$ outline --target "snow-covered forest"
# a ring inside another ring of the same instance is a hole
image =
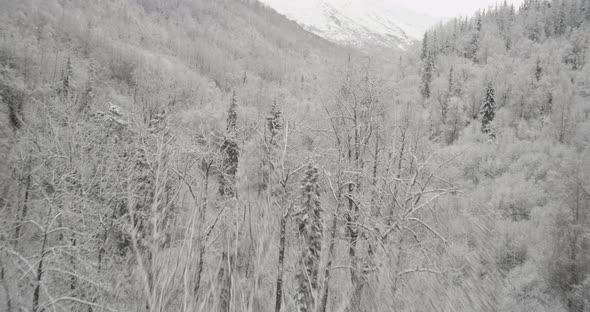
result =
[[[406,50],[370,49],[337,46],[309,32],[255,0],[0,0],[0,311],[308,311],[495,311],[590,312],[590,0],[526,0],[520,8],[507,4],[439,24]]]

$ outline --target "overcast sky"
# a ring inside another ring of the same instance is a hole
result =
[[[486,8],[490,6],[494,6],[497,2],[502,4],[504,0],[388,0],[397,3],[407,8],[418,12],[425,13],[431,16],[440,18],[449,17],[453,17],[461,15],[471,15],[480,8]],[[513,3],[517,7],[525,0],[507,0],[508,3]]]

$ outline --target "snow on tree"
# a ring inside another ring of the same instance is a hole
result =
[[[94,62],[91,61],[88,76],[88,80],[84,89],[78,108],[78,112],[83,112],[88,109],[95,97],[95,88],[94,86],[96,77],[95,66]]]
[[[219,195],[231,197],[235,195],[236,175],[237,171],[240,151],[239,153],[238,141],[237,116],[236,110],[237,108],[237,102],[235,90],[232,95],[227,117],[225,137],[221,147],[223,158],[222,169],[221,167],[219,186]]]
[[[535,78],[537,82],[541,82],[540,81],[543,75],[543,68],[541,67],[541,63],[539,59],[538,59],[536,63],[535,74]]]
[[[477,19],[476,24],[476,28],[471,40],[470,45],[470,49],[469,53],[472,60],[477,63],[478,59],[477,60],[480,44],[480,35],[482,27],[482,19],[480,14]]]
[[[299,232],[303,246],[299,272],[297,273],[296,278],[298,285],[297,291],[295,297],[298,312],[310,312],[315,311],[315,294],[318,288],[318,277],[323,229],[321,215],[320,197],[319,174],[318,168],[310,164],[305,171],[301,186],[302,194],[302,208],[301,215],[299,219]]]
[[[434,65],[434,56],[429,52],[424,64],[422,72],[421,81],[421,88],[420,92],[424,99],[430,98],[431,94],[431,84],[433,79]]]
[[[451,66],[449,71],[448,84],[448,92],[449,96],[453,96],[455,91],[454,76],[454,66]]]
[[[481,130],[484,133],[489,135],[491,139],[495,138],[495,132],[492,127],[491,123],[495,116],[496,105],[493,85],[490,81],[486,89],[486,94],[483,101],[480,111],[482,127]]]
[[[428,34],[429,33],[425,32],[422,42],[421,59],[423,61],[425,61],[428,56]]]
[[[282,127],[282,120],[281,116],[282,114],[279,106],[276,100],[274,100],[269,114],[266,118],[267,122],[267,128],[268,134],[265,134],[264,143],[264,154],[262,162],[262,188],[263,190],[267,189],[270,183],[272,183],[271,178],[274,167],[273,163],[274,159],[273,158],[277,145]]]
[[[270,143],[273,144],[277,144],[274,140],[278,135],[282,127],[281,120],[281,114],[282,114],[279,106],[278,105],[276,100],[275,99],[271,108],[270,114],[267,118],[267,122],[268,122],[267,126],[270,133]]]
[[[67,58],[66,67],[63,69],[62,74],[62,85],[58,92],[60,94],[64,96],[64,97],[68,97],[71,93],[71,86],[73,75],[73,68],[70,57]]]

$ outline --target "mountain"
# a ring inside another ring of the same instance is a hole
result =
[[[417,13],[386,0],[300,0],[296,1],[282,0],[260,0],[260,1],[303,26],[307,30],[333,42],[361,47],[376,46],[399,48],[404,49],[413,42],[421,38],[423,33],[437,21],[433,17]]]
[[[0,311],[63,312],[101,311],[192,312],[359,311],[448,311],[481,311],[590,312],[590,41],[590,0],[527,0],[519,9],[505,3],[469,18],[459,17],[430,28],[425,42],[409,45],[406,50],[345,48],[312,33],[258,0],[0,0]],[[345,13],[372,27],[370,15],[351,8]],[[369,36],[382,37],[367,28]]]

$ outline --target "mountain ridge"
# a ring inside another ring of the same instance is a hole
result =
[[[332,42],[360,47],[375,46],[404,49],[419,39],[426,30],[437,21],[432,17],[412,11],[395,4],[388,3],[383,0],[303,0],[295,2],[290,2],[283,0],[259,0],[265,5],[275,10],[279,13],[296,22],[309,31]]]

